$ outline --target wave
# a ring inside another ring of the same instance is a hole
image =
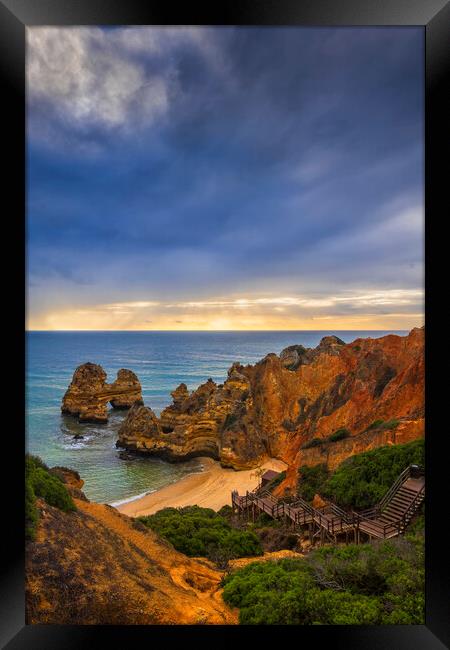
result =
[[[74,450],[83,449],[87,447],[88,446],[84,440],[82,441],[78,441],[78,440],[68,444],[63,444],[61,445],[63,449],[68,450]]]
[[[159,488],[156,488],[152,490],[147,490],[147,491],[140,494],[136,495],[120,500],[114,502],[110,502],[108,505],[115,507],[137,500],[154,492]]]
[[[204,465],[200,463],[200,469],[197,471],[193,471],[181,476],[177,476],[173,478],[170,482],[166,484],[146,491],[140,494],[136,495],[120,500],[108,503],[108,505],[115,507],[134,501],[153,493],[177,482],[186,477],[203,473],[205,469]]]

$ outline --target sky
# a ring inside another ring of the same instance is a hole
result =
[[[27,328],[31,330],[252,330],[409,329],[423,324],[424,251],[423,32],[422,28],[373,28],[29,27],[27,31]]]

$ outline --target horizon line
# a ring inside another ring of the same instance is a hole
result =
[[[49,333],[54,332],[85,332],[89,333],[96,332],[113,332],[142,333],[155,332],[159,333],[166,332],[177,332],[181,333],[190,332],[216,333],[225,332],[315,332],[327,331],[350,332],[360,332],[364,331],[377,332],[381,332],[392,331],[396,332],[411,331],[411,329],[419,328],[423,326],[417,326],[412,328],[398,329],[391,328],[341,329],[334,328],[324,329],[235,329],[225,329],[221,330],[215,329],[164,329],[160,330],[154,329],[133,329],[129,330],[125,329],[25,329],[25,333],[38,332],[44,332]]]

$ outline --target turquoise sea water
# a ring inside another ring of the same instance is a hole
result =
[[[233,362],[254,363],[270,352],[278,353],[288,345],[301,344],[307,347],[315,347],[323,336],[335,334],[348,343],[357,338],[370,336],[376,338],[389,333],[403,334],[407,332],[355,331],[278,331],[271,332],[27,332],[26,432],[27,450],[38,455],[49,465],[63,465],[77,470],[85,481],[84,490],[90,500],[114,503],[151,491],[177,480],[187,474],[201,471],[201,461],[192,460],[185,463],[171,464],[155,459],[139,457],[123,460],[115,446],[119,426],[126,413],[119,411],[111,411],[109,422],[103,425],[79,424],[74,418],[60,415],[61,400],[77,366],[88,361],[101,364],[108,374],[108,381],[113,381],[119,368],[129,368],[137,374],[142,384],[144,402],[158,414],[171,400],[170,393],[180,382],[185,382],[191,391],[210,377],[220,384],[225,380],[228,369]],[[73,436],[80,432],[85,439],[74,441]]]

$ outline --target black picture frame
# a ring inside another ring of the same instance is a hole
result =
[[[188,3],[180,5],[132,0],[0,0],[0,65],[2,80],[2,102],[5,113],[3,133],[12,136],[12,145],[2,151],[8,167],[3,177],[3,204],[8,206],[9,219],[4,213],[4,234],[8,221],[12,221],[11,234],[4,240],[9,250],[17,249],[12,265],[8,263],[5,285],[9,309],[15,316],[14,328],[8,316],[8,348],[15,344],[15,360],[7,380],[16,400],[12,418],[10,402],[4,427],[7,463],[12,472],[4,491],[6,498],[2,508],[4,552],[1,579],[1,622],[0,643],[9,649],[95,648],[115,643],[130,648],[163,640],[188,642],[190,636],[209,641],[220,639],[225,643],[243,636],[254,642],[268,642],[267,635],[281,644],[289,634],[300,644],[310,647],[329,644],[336,648],[395,649],[438,649],[450,646],[450,624],[447,541],[441,518],[446,506],[439,503],[449,492],[445,482],[448,462],[442,446],[447,432],[439,427],[439,412],[446,403],[445,387],[430,369],[443,363],[441,342],[445,340],[445,320],[431,315],[442,296],[435,287],[444,255],[438,256],[436,230],[445,218],[444,208],[448,181],[442,161],[448,160],[448,121],[449,109],[445,81],[450,59],[449,46],[450,4],[444,0],[310,0],[298,1],[242,0],[238,3],[209,4],[201,9]],[[36,25],[109,25],[193,25],[422,26],[425,31],[426,50],[425,65],[426,94],[425,115],[425,191],[426,235],[425,239],[426,333],[426,403],[427,413],[426,436],[427,472],[426,523],[426,624],[422,626],[328,626],[258,629],[235,626],[226,627],[56,626],[25,625],[23,513],[23,466],[25,421],[16,415],[24,412],[23,368],[18,360],[24,358],[23,320],[24,310],[22,287],[25,274],[25,198],[25,27]],[[11,282],[14,273],[17,283]]]

